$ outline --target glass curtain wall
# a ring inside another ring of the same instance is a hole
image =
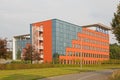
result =
[[[53,19],[52,22],[52,48],[53,46],[52,50],[53,54],[56,53],[63,55],[65,55],[66,50],[65,52],[66,47],[72,47],[72,42],[71,44],[72,40],[76,40],[77,38],[77,33],[80,32],[81,32],[82,28],[81,27],[67,22],[56,19]]]

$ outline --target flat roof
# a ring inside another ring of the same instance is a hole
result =
[[[111,28],[107,26],[100,23],[96,23],[98,24],[92,24],[83,26],[81,26],[85,28],[86,27],[93,27],[98,26],[107,30],[111,30]]]
[[[22,35],[14,36],[14,38],[18,38],[21,37],[30,36],[30,34],[26,34]]]
[[[57,20],[58,21],[67,23],[73,25],[80,27],[83,27],[78,25],[77,25],[73,23],[62,20],[54,18],[55,19],[51,19],[42,21],[32,23],[30,24],[34,24],[47,21],[52,20]]]

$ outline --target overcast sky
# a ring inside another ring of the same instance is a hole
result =
[[[119,2],[119,0],[0,0],[0,37],[2,38],[6,37],[10,39],[12,39],[13,36],[30,33],[29,27],[30,23],[51,19],[55,18],[63,20],[69,22],[79,25],[84,25],[96,23],[102,23],[108,26],[110,26],[110,23],[113,17],[113,13],[116,12],[116,8]],[[115,42],[112,38],[110,34],[111,40],[111,42]]]

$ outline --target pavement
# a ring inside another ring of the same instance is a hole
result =
[[[109,76],[111,75],[113,71],[116,71],[112,69],[110,69],[108,70],[97,71],[91,72],[83,72],[75,74],[71,74],[59,76],[52,77],[40,79],[38,80],[109,80]]]

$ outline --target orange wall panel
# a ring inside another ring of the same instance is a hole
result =
[[[35,23],[34,22],[33,26],[41,26],[42,24],[43,28],[43,47],[44,59],[43,57],[45,63],[46,62],[52,62],[52,20],[48,20],[46,21]]]

